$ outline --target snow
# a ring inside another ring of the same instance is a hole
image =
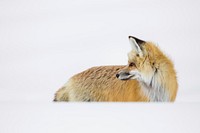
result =
[[[32,133],[37,132],[42,133],[44,132],[53,133],[57,132],[62,133],[67,133],[65,132],[74,133],[87,132],[91,133],[95,132],[99,133],[104,132],[114,132],[119,133],[123,132],[128,133],[136,132],[143,133],[147,132],[166,133],[172,132],[181,133],[189,133],[187,132],[197,133],[200,131],[199,126],[200,120],[198,116],[200,109],[200,105],[195,103],[179,103],[175,104],[161,103],[157,104],[141,103],[64,103],[36,102],[13,102],[9,103],[3,102],[5,103],[1,103],[1,117],[0,126],[1,124],[0,132],[3,133],[25,133],[27,132]]]
[[[0,133],[20,133],[45,132],[52,133],[57,132],[61,133],[68,132],[72,133],[81,132],[123,132],[127,133],[132,132],[144,133],[146,132],[163,133],[167,132],[186,133],[186,132],[199,133],[200,129],[199,125],[200,121],[200,88],[198,75],[200,75],[200,44],[200,30],[199,1],[184,1],[176,0],[172,1],[146,0],[103,0],[99,1],[89,0],[76,0],[72,1],[56,0],[25,0],[11,1],[1,0],[0,3],[0,96]],[[54,103],[52,102],[55,91],[60,87],[74,74],[93,66],[106,65],[118,65],[127,63],[127,54],[130,50],[128,39],[129,34],[135,36],[141,39],[155,42],[174,62],[177,73],[179,84],[179,92],[175,103],[77,103]]]

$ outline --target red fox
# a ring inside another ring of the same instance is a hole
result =
[[[134,102],[132,101],[141,102],[172,102],[175,100],[178,88],[176,73],[172,61],[156,46],[152,42],[148,42],[144,41],[132,36],[129,36],[129,39],[132,49],[128,54],[128,64],[125,66],[106,66],[94,67],[82,72],[75,75],[60,89],[56,92],[54,101],[75,101],[98,102],[96,101],[103,102],[107,101],[112,102],[118,101],[121,102]]]

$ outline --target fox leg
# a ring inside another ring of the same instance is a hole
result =
[[[66,87],[63,87],[59,89],[56,93],[54,99],[55,103],[57,101],[68,101],[69,100],[68,93]]]

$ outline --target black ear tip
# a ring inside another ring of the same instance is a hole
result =
[[[134,38],[132,39],[136,39],[134,40],[139,44],[145,43],[146,42],[133,36],[128,36],[129,39]]]
[[[135,38],[132,36],[128,36],[129,40],[131,38]]]

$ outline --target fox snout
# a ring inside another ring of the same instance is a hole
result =
[[[116,76],[118,79],[120,75],[126,76],[130,75],[129,72],[124,72],[122,73],[117,73]]]
[[[116,77],[118,78],[120,76],[117,72]]]
[[[118,79],[123,80],[127,80],[132,78],[133,77],[135,76],[126,71],[122,71],[118,73],[117,72],[116,76]]]

